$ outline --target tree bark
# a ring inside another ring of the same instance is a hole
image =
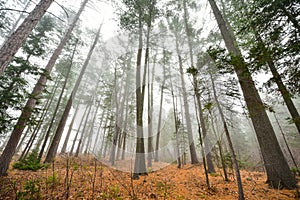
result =
[[[153,64],[152,73],[151,73],[150,72],[150,68],[148,65],[148,82],[149,80],[148,87],[148,148],[147,163],[148,167],[152,167],[153,149],[153,86],[155,67],[155,63]],[[150,78],[150,74],[151,74],[151,79]],[[151,81],[150,83],[150,79]],[[155,59],[156,61],[156,58]]]
[[[4,71],[5,69],[13,59],[15,55],[24,42],[37,24],[45,13],[46,11],[54,1],[55,0],[41,0],[40,2],[35,8],[26,18],[23,22],[11,36],[5,41],[0,50],[0,76]],[[10,144],[10,145],[13,149],[13,145]],[[9,157],[7,157],[8,159],[9,161]]]
[[[84,154],[88,154],[89,153],[89,149],[91,145],[91,142],[94,131],[94,126],[98,111],[99,107],[100,107],[101,101],[99,101],[97,106],[96,109],[95,113],[94,113],[90,129],[89,134],[87,139],[87,143],[86,147],[84,151]]]
[[[217,95],[214,81],[212,76],[210,73],[210,76],[212,84],[213,93],[215,101],[217,105],[218,110],[223,124],[225,133],[229,147],[231,153],[233,165],[235,170],[237,182],[238,184],[238,188],[239,200],[245,200],[244,195],[241,177],[238,163],[234,148],[232,142],[229,132],[228,128],[223,111],[221,107],[221,104],[219,103]],[[222,153],[221,151],[221,147],[220,149],[220,153]]]
[[[80,130],[80,129],[85,118],[88,110],[89,106],[86,106],[84,113],[82,116],[81,121],[80,119],[80,123],[79,125],[75,136],[70,150],[69,153],[70,151],[70,155],[73,155],[73,151],[75,147],[75,144],[79,134]]]
[[[98,138],[99,140],[100,133],[102,126],[102,125],[104,121],[104,116],[106,111],[104,110],[103,109],[101,116],[99,126],[97,132],[97,134],[94,144],[92,153],[93,151],[95,154],[96,147],[98,143]]]
[[[81,83],[83,75],[85,72],[91,58],[92,54],[99,39],[101,30],[102,24],[101,24],[96,34],[96,36],[90,49],[86,59],[84,63],[78,78],[73,89],[66,106],[55,134],[49,150],[47,154],[46,158],[44,162],[47,163],[51,163],[54,158],[56,155],[58,146],[64,129],[69,113],[71,109],[73,100],[78,90],[79,84]]]
[[[163,67],[163,78],[161,88],[160,100],[160,104],[158,120],[157,132],[156,139],[155,154],[154,161],[157,162],[159,161],[158,156],[159,145],[160,139],[161,130],[162,116],[163,99],[164,89],[165,85],[166,73],[166,69],[165,62],[164,60]],[[165,49],[163,53],[165,54]],[[164,54],[163,56],[165,56]]]
[[[83,129],[81,135],[80,139],[79,140],[77,148],[74,156],[77,157],[78,157],[82,144],[83,137],[84,137],[87,125],[89,118],[89,117],[91,110],[93,102],[93,98],[94,100],[93,96],[90,103],[87,107],[88,107],[88,109],[84,123]]]
[[[284,142],[286,146],[290,156],[295,167],[298,174],[299,176],[300,174],[300,170],[297,165],[296,161],[293,155],[288,143],[282,128],[277,117],[275,112],[273,113],[274,115],[274,117],[277,124],[280,130],[282,136],[284,140]]]
[[[176,143],[177,163],[177,167],[180,168],[181,168],[182,164],[181,165],[180,150],[179,140],[178,136],[179,132],[180,120],[178,119],[177,108],[177,104],[176,106],[174,91],[172,82],[171,67],[169,67],[169,74],[170,84],[172,100],[173,110],[174,117],[175,123],[175,133]]]
[[[56,105],[54,112],[53,112],[49,127],[48,127],[46,135],[44,139],[44,141],[38,157],[41,159],[43,155],[45,148],[49,138],[53,125],[54,122],[57,117],[57,115],[58,111],[61,106],[61,103],[64,92],[68,81],[71,70],[73,64],[74,56],[77,48],[77,44],[76,42],[71,58],[70,63],[68,68],[66,77],[64,81],[63,86],[60,93],[57,104]]]
[[[31,98],[29,98],[16,124],[8,142],[0,158],[0,175],[6,175],[10,163],[15,151],[17,145],[19,141],[23,131],[31,115],[32,111],[36,104],[37,99],[43,90],[47,80],[46,76],[42,75],[35,86],[31,94]],[[61,53],[63,48],[69,39],[72,32],[79,18],[79,17],[88,1],[89,0],[85,0],[83,3],[74,20],[65,34],[63,38],[51,57],[45,69],[49,75],[50,74],[55,63]],[[28,25],[28,21],[25,20],[22,25],[18,28],[11,38],[4,44],[3,48],[11,48],[15,42],[15,38],[19,29],[21,34],[24,28]],[[53,1],[48,0],[44,0],[38,5],[43,5],[47,2],[51,4]],[[1,55],[2,53],[6,53],[1,48],[0,53],[1,59],[8,56]],[[0,74],[2,74],[1,70],[1,66],[5,66],[10,62],[2,64],[0,60]],[[28,20],[33,20],[31,15],[30,19],[27,17]],[[12,57],[15,54],[11,54]],[[45,10],[42,11],[45,12]]]
[[[61,152],[62,154],[66,153],[67,145],[69,141],[70,136],[73,128],[73,125],[75,121],[75,119],[77,115],[78,109],[79,111],[79,104],[80,106],[79,102],[78,105],[76,107],[75,112],[71,121],[66,137],[64,141],[64,144],[63,144]]]
[[[236,62],[234,65],[234,69],[237,75],[246,103],[258,140],[265,165],[266,170],[268,179],[266,180],[270,186],[274,188],[280,188],[284,187],[289,189],[293,189],[297,187],[297,183],[294,177],[290,171],[288,164],[281,150],[278,142],[273,128],[265,110],[263,103],[260,97],[253,81],[251,75],[247,66],[237,45],[234,37],[228,30],[227,25],[223,17],[214,0],[208,0],[211,6],[226,46],[229,52],[233,55]]]
[[[197,104],[196,101],[197,97],[195,95],[194,98],[194,106],[195,104],[196,117],[198,126],[198,130],[200,145],[201,153],[202,157],[203,165],[206,181],[207,188],[210,189],[210,185],[208,173],[209,173],[207,165],[206,153],[204,147],[203,137],[202,136],[203,132],[201,133],[201,125],[200,115],[199,111],[202,109],[199,105],[197,108]],[[197,109],[198,107],[198,111]]]
[[[298,112],[291,98],[291,95],[283,83],[283,82],[280,75],[277,70],[273,61],[270,57],[267,62],[272,74],[280,92],[289,111],[292,117],[293,122],[294,122],[299,134],[300,134],[300,117]]]
[[[147,173],[145,160],[145,150],[144,146],[143,129],[143,95],[142,97],[143,91],[143,87],[141,84],[141,68],[142,50],[143,44],[142,35],[143,37],[142,30],[142,12],[143,11],[139,10],[139,43],[137,57],[136,79],[136,110],[137,108],[136,115],[136,148],[135,161],[134,168],[133,179],[139,179],[139,175],[142,175]]]
[[[191,163],[194,164],[198,164],[199,162],[197,158],[193,136],[193,134],[191,122],[190,117],[189,106],[187,97],[187,93],[185,85],[184,75],[183,68],[183,63],[179,48],[179,38],[178,33],[174,30],[171,29],[172,32],[175,37],[176,48],[176,52],[178,57],[179,65],[179,69],[180,73],[181,83],[183,98],[183,103],[185,114],[185,118],[188,134],[187,132],[189,145],[191,159]],[[167,19],[168,21],[169,26],[171,25],[169,19]]]

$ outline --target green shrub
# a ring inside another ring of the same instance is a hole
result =
[[[38,181],[34,181],[30,180],[26,182],[24,186],[23,191],[21,191],[17,192],[17,196],[16,199],[21,200],[26,200],[41,199],[42,197],[40,189],[40,185]]]
[[[58,185],[59,185],[60,181],[60,180],[56,173],[54,173],[54,174],[48,177],[46,181],[46,184],[50,186],[52,188]]]
[[[42,168],[48,167],[48,165],[45,165],[40,163],[40,158],[39,160],[37,151],[32,151],[28,156],[23,159],[22,159],[19,161],[14,163],[13,166],[14,169],[25,170],[29,170],[36,171]]]

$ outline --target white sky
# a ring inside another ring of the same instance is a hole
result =
[[[116,32],[118,28],[117,22],[116,19],[117,19],[110,1],[105,1],[105,4],[103,1],[95,0],[90,0],[84,11],[81,15],[80,19],[83,21],[83,25],[96,30],[100,25],[103,21],[102,32],[101,30],[102,34],[104,40],[105,40],[117,34]],[[77,12],[82,2],[82,0],[60,0],[59,3],[68,8],[70,8],[70,7]],[[60,12],[63,10],[55,3],[53,3],[49,10],[51,12]]]

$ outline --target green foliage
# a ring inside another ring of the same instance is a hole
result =
[[[42,168],[46,168],[49,166],[46,164],[41,164],[40,162],[40,158],[39,160],[37,151],[32,151],[28,156],[13,164],[13,168],[16,169],[23,170],[27,170],[36,171]]]
[[[52,188],[58,185],[60,181],[60,180],[56,173],[54,173],[54,174],[48,177],[46,181],[46,184],[50,186]]]
[[[209,48],[207,51],[207,52],[214,62],[216,66],[219,70],[219,73],[222,74],[227,74],[225,73],[233,74],[234,72],[233,64],[234,64],[230,56],[226,50],[226,49],[218,47],[209,47]]]
[[[269,71],[268,66],[269,65],[268,61],[272,61],[279,72],[282,79],[291,93],[296,94],[300,94],[300,70],[299,66],[300,60],[299,54],[300,46],[299,40],[300,28],[299,21],[300,11],[299,7],[300,5],[299,1],[288,1],[276,0],[270,1],[266,0],[241,2],[237,0],[232,0],[230,9],[228,5],[227,11],[228,21],[230,21],[233,26],[237,36],[239,37],[240,46],[243,46],[243,50],[248,53],[248,59],[251,64],[251,68],[252,72],[264,71]],[[268,89],[268,92],[277,92],[277,87],[274,87],[274,79],[270,79],[264,86]]]
[[[122,0],[123,4],[127,7],[126,11],[121,13],[120,16],[120,24],[121,28],[123,28],[127,30],[134,30],[138,27],[139,23],[139,19],[144,25],[145,23],[148,27],[153,22],[159,14],[159,10],[156,7],[156,0]]]
[[[23,191],[21,191],[17,192],[17,195],[16,199],[21,200],[32,200],[36,199],[37,200],[42,198],[41,190],[40,189],[40,185],[39,181],[35,180],[30,180],[26,182],[24,186]]]
[[[34,56],[36,57],[40,57],[46,54],[47,46],[47,42],[49,41],[48,32],[52,31],[54,25],[52,17],[46,16],[45,15],[23,45],[22,48],[23,52],[23,56],[16,56],[0,77],[0,125],[0,135],[9,132],[13,127],[15,120],[17,120],[17,116],[15,115],[15,111],[19,111],[24,108],[26,99],[30,98],[34,98],[38,99],[41,96],[30,96],[30,89],[28,81],[28,77],[35,78],[44,75],[48,76],[47,72],[39,66],[34,64],[30,62],[30,58]],[[35,119],[32,117],[28,124],[34,124]]]
[[[10,32],[12,24],[13,24],[14,20],[12,16],[7,13],[9,11],[1,10],[0,13],[0,35],[3,36],[8,35],[9,31]],[[5,6],[6,1],[2,0],[0,2],[0,8],[6,7]]]
[[[238,164],[240,169],[250,169],[250,170],[254,168],[255,167],[255,163],[250,161],[249,160],[249,156],[248,158],[242,157],[244,158],[237,159]],[[228,169],[233,169],[233,164],[232,157],[230,152],[225,152],[227,153],[223,153],[225,154],[223,155],[226,167],[230,168]]]
[[[124,198],[120,197],[120,190],[118,186],[111,186],[109,187],[107,192],[102,193],[101,198],[102,199],[110,199],[121,200]]]
[[[187,68],[187,73],[193,75],[193,76],[197,75],[198,71],[194,66],[190,66],[192,67]]]

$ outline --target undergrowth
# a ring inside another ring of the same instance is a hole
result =
[[[25,170],[37,171],[38,170],[42,168],[46,168],[50,165],[48,164],[41,164],[38,155],[37,151],[32,151],[28,156],[23,159],[20,160],[14,163],[13,166],[14,169]]]

